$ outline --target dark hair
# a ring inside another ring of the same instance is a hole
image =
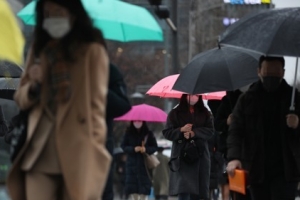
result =
[[[34,42],[33,47],[35,56],[39,56],[42,51],[47,44],[52,39],[48,33],[43,29],[44,13],[44,6],[45,2],[50,1],[57,4],[62,6],[68,10],[75,18],[72,29],[65,37],[61,39],[61,45],[63,48],[63,53],[67,60],[73,60],[74,45],[80,45],[86,43],[98,42],[99,43],[106,47],[102,32],[94,27],[92,21],[85,10],[80,0],[38,0],[36,7],[36,24],[34,32]]]
[[[261,56],[259,60],[259,68],[261,69],[262,66],[261,65],[263,61],[276,61],[276,60],[281,62],[282,63],[282,67],[283,69],[285,65],[285,61],[283,57],[273,57],[265,56]]]
[[[139,134],[138,130],[134,127],[133,122],[134,121],[131,121],[129,127],[127,129],[128,132],[134,134]],[[143,133],[148,134],[149,130],[149,129],[145,121],[142,121],[142,126],[140,130],[142,134]]]
[[[187,109],[188,111],[189,107],[189,104],[187,98],[188,95],[187,94],[183,94],[180,99],[180,104],[179,102],[178,108],[183,109]],[[195,110],[200,111],[206,111],[208,112],[207,108],[205,107],[202,99],[202,95],[197,95],[199,96],[199,100],[198,101],[194,106]]]

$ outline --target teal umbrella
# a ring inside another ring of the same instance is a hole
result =
[[[163,33],[161,28],[155,19],[150,13],[149,11],[142,7],[127,3],[117,0],[82,0],[83,5],[93,20],[95,27],[99,28],[103,33],[106,39],[124,42],[135,41],[163,41]],[[21,10],[17,15],[23,20],[25,24],[30,25],[35,25],[35,11],[36,1],[33,1]]]

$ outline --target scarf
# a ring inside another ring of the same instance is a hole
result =
[[[71,97],[71,93],[70,72],[69,64],[63,57],[63,53],[61,49],[57,43],[55,42],[50,42],[47,46],[45,50],[45,53],[47,61],[48,83],[49,81],[51,92],[50,100],[54,101],[56,103],[63,103],[67,102],[70,98]]]

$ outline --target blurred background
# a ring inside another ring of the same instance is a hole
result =
[[[123,74],[127,87],[129,96],[133,105],[143,103],[151,104],[169,112],[176,102],[172,100],[149,96],[145,94],[150,87],[165,76],[172,74],[179,73],[193,56],[200,52],[216,47],[219,34],[223,32],[226,28],[244,16],[250,13],[272,8],[291,7],[300,7],[300,0],[162,0],[162,4],[166,6],[170,12],[170,17],[177,28],[177,33],[173,32],[166,22],[158,17],[148,0],[125,0],[123,1],[144,7],[150,11],[155,17],[162,28],[164,33],[164,42],[132,42],[126,43],[111,41],[107,41],[109,55],[111,62],[117,65]],[[0,183],[4,184],[7,171],[10,167],[9,160],[9,148],[0,137]],[[5,100],[0,100],[0,105],[2,106],[6,119],[9,120],[19,111],[13,101]],[[294,79],[294,68],[296,62],[294,58],[286,58],[286,79],[290,84]],[[118,147],[127,124],[123,122],[116,122],[114,130],[116,147]],[[25,55],[31,42],[33,26],[26,26],[19,20],[20,25],[26,39]],[[15,14],[25,6],[32,1],[31,0],[8,0]],[[161,131],[165,125],[161,123],[159,124],[149,124],[150,129],[154,132],[158,140],[162,139]],[[0,189],[0,200],[4,200],[7,198],[3,189]],[[300,83],[298,78],[297,87],[300,88]],[[300,74],[296,74],[299,78]]]

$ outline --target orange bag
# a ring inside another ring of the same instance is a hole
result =
[[[229,189],[236,192],[246,195],[247,179],[247,171],[239,169],[237,169],[235,170],[235,174],[232,178],[229,174],[228,176],[229,182]]]

